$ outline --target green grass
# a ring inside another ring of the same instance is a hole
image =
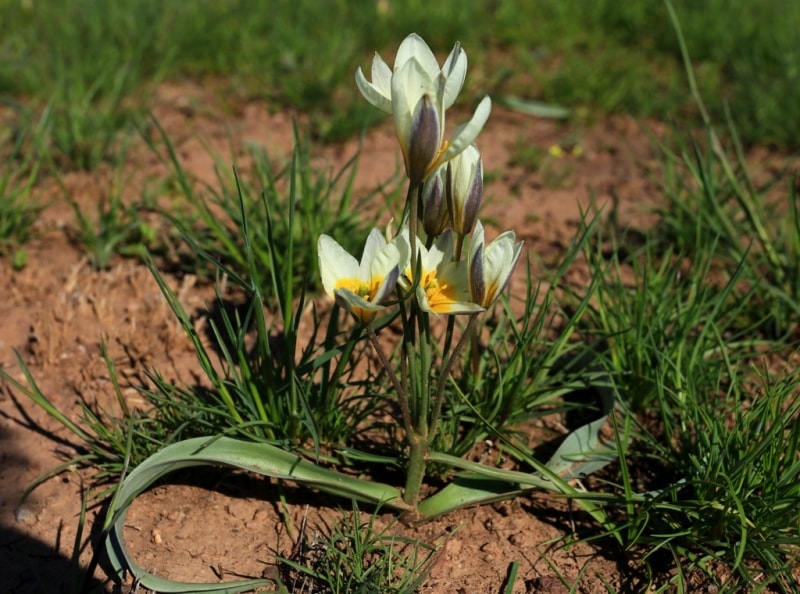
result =
[[[279,269],[293,275],[285,282],[302,289],[319,290],[318,262],[315,251],[291,247],[335,228],[343,232],[345,248],[356,251],[370,224],[362,214],[363,206],[375,193],[356,200],[353,191],[353,183],[359,156],[354,157],[337,172],[314,171],[310,166],[312,142],[302,138],[298,128],[294,129],[295,145],[291,156],[271,157],[260,145],[252,144],[246,148],[253,164],[244,170],[224,164],[224,158],[214,153],[216,184],[200,184],[186,171],[170,139],[159,123],[153,121],[157,139],[146,138],[151,151],[169,169],[169,176],[160,187],[173,188],[170,205],[161,212],[180,233],[189,249],[182,249],[179,265],[194,273],[214,274],[219,264],[246,278],[250,277],[252,265],[247,258],[254,258],[263,284],[259,288],[263,295],[272,295],[270,272]],[[149,190],[143,196],[144,202],[153,192]]]
[[[71,241],[85,252],[91,265],[98,270],[109,268],[115,256],[140,258],[149,250],[160,251],[158,229],[147,221],[146,212],[154,210],[154,203],[146,201],[128,202],[123,196],[129,174],[121,161],[112,172],[106,181],[107,186],[102,189],[94,212],[89,212],[89,206],[80,204],[65,188],[65,198],[72,208],[75,219],[70,234]]]
[[[329,140],[347,138],[379,118],[352,91],[354,68],[366,64],[374,48],[392,48],[410,29],[419,32],[438,52],[446,52],[457,38],[467,48],[476,67],[468,88],[475,97],[488,90],[499,100],[505,94],[526,96],[576,108],[659,117],[691,113],[680,68],[680,49],[662,3],[593,2],[590,6],[547,0],[528,2],[475,3],[467,7],[454,0],[439,3],[435,9],[422,2],[404,2],[402,11],[390,3],[328,2],[324,18],[319,18],[319,5],[311,1],[273,1],[268,12],[249,1],[223,2],[208,0],[190,3],[137,0],[121,4],[92,0],[26,2],[0,1],[0,48],[6,58],[0,62],[0,94],[25,99],[26,110],[36,114],[47,108],[54,119],[47,133],[53,156],[64,167],[92,168],[116,155],[119,134],[130,133],[147,111],[155,87],[164,79],[193,78],[216,90],[232,108],[251,97],[309,114],[314,136]],[[796,108],[800,86],[800,54],[794,36],[800,24],[800,9],[794,2],[739,0],[735,2],[677,3],[704,95],[715,98],[711,111],[719,115],[727,104],[736,113],[739,131],[744,141],[795,147],[800,123]],[[24,125],[26,118],[20,113],[16,123]]]
[[[40,172],[44,159],[42,138],[49,123],[49,113],[44,113],[39,121],[26,128],[11,133],[8,138],[0,139],[10,144],[10,151],[0,155],[0,234],[0,256],[11,256],[12,262],[15,268],[22,268],[27,262],[27,255],[23,245],[32,237],[34,225],[45,205],[34,197],[34,187],[40,179]]]
[[[675,565],[680,570],[667,584],[689,592],[690,572],[704,572],[724,592],[734,592],[755,582],[780,584],[780,592],[796,592],[789,569],[797,562],[800,533],[797,442],[800,437],[797,420],[800,409],[800,379],[796,373],[765,369],[765,351],[791,352],[793,343],[764,337],[762,315],[758,310],[758,289],[739,289],[748,270],[744,262],[727,277],[716,278],[709,266],[725,258],[719,239],[692,253],[691,265],[683,253],[652,253],[654,243],[648,243],[631,257],[603,243],[586,255],[595,274],[601,276],[584,332],[607,337],[606,365],[638,421],[624,432],[633,440],[616,473],[595,487],[608,495],[602,500],[612,511],[608,532],[627,550],[640,552],[659,583],[661,567]],[[714,560],[731,569],[732,575],[724,585],[716,580]],[[633,272],[633,286],[624,272]]]
[[[392,535],[392,525],[379,529],[375,526],[376,514],[370,515],[367,521],[363,521],[356,504],[349,513],[342,511],[342,520],[333,526],[327,527],[310,538],[304,524],[292,557],[281,559],[283,577],[281,586],[292,592],[318,592],[326,594],[343,593],[384,594],[412,594],[423,584],[441,549],[415,540]]]

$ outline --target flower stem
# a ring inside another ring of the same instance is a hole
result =
[[[409,217],[408,221],[410,248],[411,251],[410,258],[412,278],[416,281],[417,271],[417,262],[418,258],[417,249],[418,209],[419,195],[421,191],[421,184],[417,186],[410,182],[406,198],[409,208]]]
[[[403,500],[408,504],[415,507],[418,502],[422,484],[425,475],[426,461],[430,441],[427,435],[412,433],[407,436],[409,444],[409,457],[406,475],[406,483],[403,495]]]
[[[390,380],[397,394],[398,400],[400,404],[403,421],[406,432],[409,433],[413,430],[413,423],[410,412],[408,395],[402,385],[390,364],[377,339],[377,337],[370,323],[366,327],[370,342]]]
[[[437,389],[437,393],[434,402],[433,411],[430,418],[429,440],[432,441],[435,437],[438,425],[438,419],[440,415],[443,403],[445,392],[445,386],[451,374],[454,365],[469,338],[473,333],[479,317],[476,313],[470,316],[468,324],[455,347],[450,354],[442,369]]]

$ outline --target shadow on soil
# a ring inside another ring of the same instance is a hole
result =
[[[26,523],[35,524],[35,513],[26,507],[17,508],[20,495],[28,485],[22,483],[20,476],[29,465],[28,459],[15,444],[11,432],[4,428],[0,428],[0,452],[2,484],[0,491],[0,566],[0,592],[7,594],[86,594],[103,591],[103,582],[87,577],[84,583],[84,568],[80,568],[69,558],[58,552],[64,548],[71,548],[72,542],[63,542],[67,526],[61,521],[56,530],[53,543],[48,544],[25,532],[23,527]],[[12,418],[6,411],[2,411],[2,416],[8,419]],[[36,433],[47,434],[38,427]],[[50,434],[49,440],[60,441]],[[26,424],[15,419],[21,426]]]
[[[0,530],[0,555],[4,569],[0,573],[0,592],[11,594],[86,594],[103,591],[103,582],[89,577],[81,588],[81,582],[84,578],[83,570],[75,567],[71,560],[56,553],[59,543],[54,546],[48,545],[13,528],[2,526]]]

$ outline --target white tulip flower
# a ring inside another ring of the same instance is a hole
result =
[[[428,250],[417,240],[418,266],[420,270],[419,281],[416,285],[416,297],[421,310],[434,314],[472,314],[483,311],[483,307],[471,301],[466,265],[464,261],[457,262],[453,260],[454,241],[452,231],[447,230],[436,238],[433,246]],[[408,265],[400,282],[407,287],[414,286],[415,280],[410,265]]]
[[[429,46],[417,34],[411,34],[400,44],[392,71],[377,53],[372,64],[372,82],[368,81],[359,67],[356,73],[356,83],[364,97],[378,109],[393,115],[396,133],[403,153],[407,174],[412,184],[419,184],[437,167],[456,156],[473,142],[488,119],[491,109],[491,102],[488,96],[481,101],[470,120],[455,131],[450,140],[445,139],[445,110],[452,106],[463,86],[467,67],[467,55],[457,43],[441,68]]]
[[[378,311],[386,307],[382,304],[394,290],[401,270],[407,266],[409,250],[399,241],[388,242],[382,233],[377,229],[373,229],[367,238],[360,263],[333,239],[323,233],[318,240],[318,256],[322,282],[325,292],[351,313],[364,324],[370,323]]]

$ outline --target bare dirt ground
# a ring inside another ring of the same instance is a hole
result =
[[[60,408],[76,419],[80,398],[115,411],[112,387],[99,347],[103,338],[126,385],[123,390],[132,407],[137,405],[136,382],[144,370],[155,369],[173,381],[189,381],[197,367],[190,347],[146,267],[134,260],[115,260],[110,270],[94,271],[69,238],[73,212],[60,200],[43,213],[40,238],[29,245],[29,264],[18,272],[6,261],[0,262],[0,283],[4,288],[0,317],[0,365],[22,380],[13,351],[18,350],[44,393]],[[636,122],[618,116],[575,129],[496,108],[479,141],[487,173],[487,196],[483,216],[515,230],[541,261],[556,261],[575,234],[581,212],[592,202],[608,208],[613,197],[624,220],[647,224],[645,209],[659,194],[652,177],[657,164],[648,139]],[[581,514],[552,496],[538,494],[495,505],[462,511],[402,532],[434,544],[446,543],[422,591],[427,594],[500,592],[512,560],[521,563],[514,593],[557,593],[569,591],[556,576],[560,573],[580,592],[642,591],[647,581],[610,543],[561,547],[557,541],[586,523]],[[265,480],[222,472],[212,477],[183,475],[140,496],[129,515],[126,537],[141,566],[174,579],[201,581],[270,574],[275,554],[289,555],[295,542],[284,527],[275,485]],[[78,445],[67,431],[19,393],[4,386],[0,400],[0,593],[68,593],[72,579],[70,561],[87,474],[68,471],[40,486],[18,510],[17,499],[34,478],[76,453]],[[262,143],[273,156],[289,155],[292,144],[292,115],[270,112],[268,105],[253,103],[232,114],[223,112],[210,94],[195,85],[163,86],[153,109],[175,144],[185,167],[201,180],[215,182],[209,146],[226,156],[229,144],[239,151],[245,142]],[[396,172],[400,162],[394,134],[387,123],[366,135],[356,191],[364,195]],[[306,516],[308,532],[324,531],[350,504],[306,492],[289,501],[294,527]],[[76,200],[89,209],[107,187],[109,172],[68,173],[63,181]],[[201,320],[214,291],[188,276],[170,279],[187,310]],[[156,159],[143,148],[131,151],[129,171],[131,196],[148,177],[163,173]],[[317,150],[318,166],[340,167],[359,148],[354,142]],[[564,158],[546,157],[537,172],[517,162],[525,147],[538,147],[544,152],[558,144],[567,148]],[[80,557],[82,567],[88,564],[98,537],[96,528]],[[88,511],[89,527],[101,517],[102,509],[96,505]],[[389,525],[391,514],[379,515],[378,526]],[[574,141],[580,146],[579,156],[570,152]],[[105,576],[98,568],[96,585]],[[40,192],[53,191],[45,182]]]

